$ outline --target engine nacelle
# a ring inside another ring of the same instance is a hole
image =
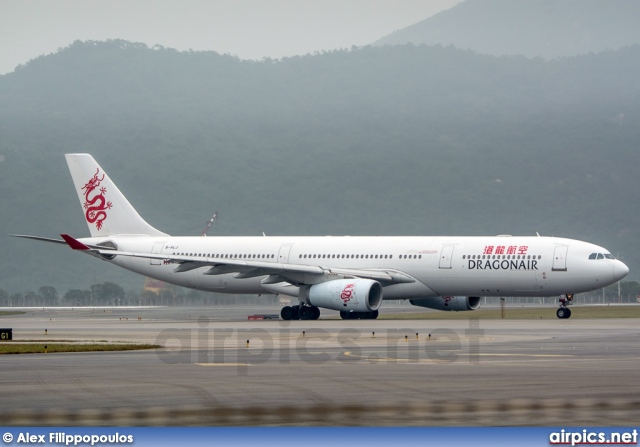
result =
[[[447,296],[442,296],[435,298],[431,298],[410,300],[410,304],[417,306],[439,310],[450,311],[469,311],[478,309],[480,306],[480,297]]]
[[[340,280],[334,280],[310,286],[304,286],[300,287],[300,292],[299,299],[309,305],[340,311],[369,312],[378,310],[382,302],[383,297],[382,286],[377,281],[365,279],[344,279]]]

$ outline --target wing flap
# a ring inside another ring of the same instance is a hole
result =
[[[200,262],[186,262],[179,264],[174,270],[174,272],[178,273],[182,273],[197,269],[202,267],[206,267],[208,264]]]
[[[344,276],[352,276],[361,278],[365,278],[389,282],[393,280],[392,276],[385,271],[368,270],[364,270],[344,268],[327,268],[327,273]]]

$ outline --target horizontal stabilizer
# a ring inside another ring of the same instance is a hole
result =
[[[49,242],[60,244],[67,244],[66,240],[55,239],[37,236],[12,234],[10,236],[22,238],[35,240]]]
[[[91,248],[74,238],[66,234],[61,234],[61,236],[64,240],[72,249],[77,250],[84,250],[82,251],[90,250]]]
[[[68,241],[64,239],[56,239],[38,236],[30,235],[25,235],[11,234],[10,236],[41,241],[53,243],[67,245],[71,245]],[[116,250],[112,247],[100,245],[93,245],[91,244],[87,245],[67,235],[62,236],[66,237],[75,242],[74,242],[89,248],[77,248],[83,250],[91,249],[96,250]]]

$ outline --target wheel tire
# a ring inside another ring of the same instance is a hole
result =
[[[293,315],[293,310],[291,306],[286,306],[282,308],[281,311],[280,315],[283,320],[291,320]]]
[[[369,318],[373,319],[377,319],[379,315],[379,311],[377,310],[371,312],[371,317]]]
[[[556,314],[559,319],[563,319],[568,318],[568,309],[562,307],[557,309]]]
[[[299,310],[300,306],[292,306],[292,320],[298,320],[300,319]]]
[[[571,317],[571,309],[567,308],[566,310],[566,314],[565,318],[567,319]]]
[[[351,315],[351,313],[346,311],[340,311],[340,317],[344,320],[350,319]]]
[[[313,307],[311,308],[312,312],[311,320],[318,320],[320,316],[320,309],[317,307]]]
[[[312,319],[312,311],[310,307],[305,306],[301,306],[299,310],[299,316],[301,320],[308,320]]]

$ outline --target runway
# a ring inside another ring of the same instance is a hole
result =
[[[0,356],[0,398],[3,416],[19,410],[24,414],[65,412],[168,409],[261,408],[267,412],[288,407],[344,408],[356,405],[368,411],[375,408],[414,409],[437,404],[493,405],[496,421],[484,420],[478,422],[509,425],[507,413],[500,418],[500,405],[508,409],[515,401],[542,408],[551,402],[556,409],[551,416],[545,413],[526,425],[537,425],[554,420],[565,425],[596,424],[623,424],[617,411],[602,412],[593,407],[588,416],[569,404],[573,402],[612,402],[625,406],[624,417],[637,421],[640,411],[635,400],[640,394],[640,384],[636,377],[640,368],[640,327],[637,319],[570,320],[387,320],[247,321],[248,313],[276,313],[273,308],[225,307],[215,308],[94,309],[31,310],[23,315],[0,317],[0,327],[12,327],[14,340],[91,340],[157,343],[164,347],[153,351],[10,355]],[[402,422],[411,425],[432,425],[433,420],[445,425],[466,425],[465,420],[443,419],[428,414]],[[386,419],[381,414],[363,425],[395,424],[398,414]]]

